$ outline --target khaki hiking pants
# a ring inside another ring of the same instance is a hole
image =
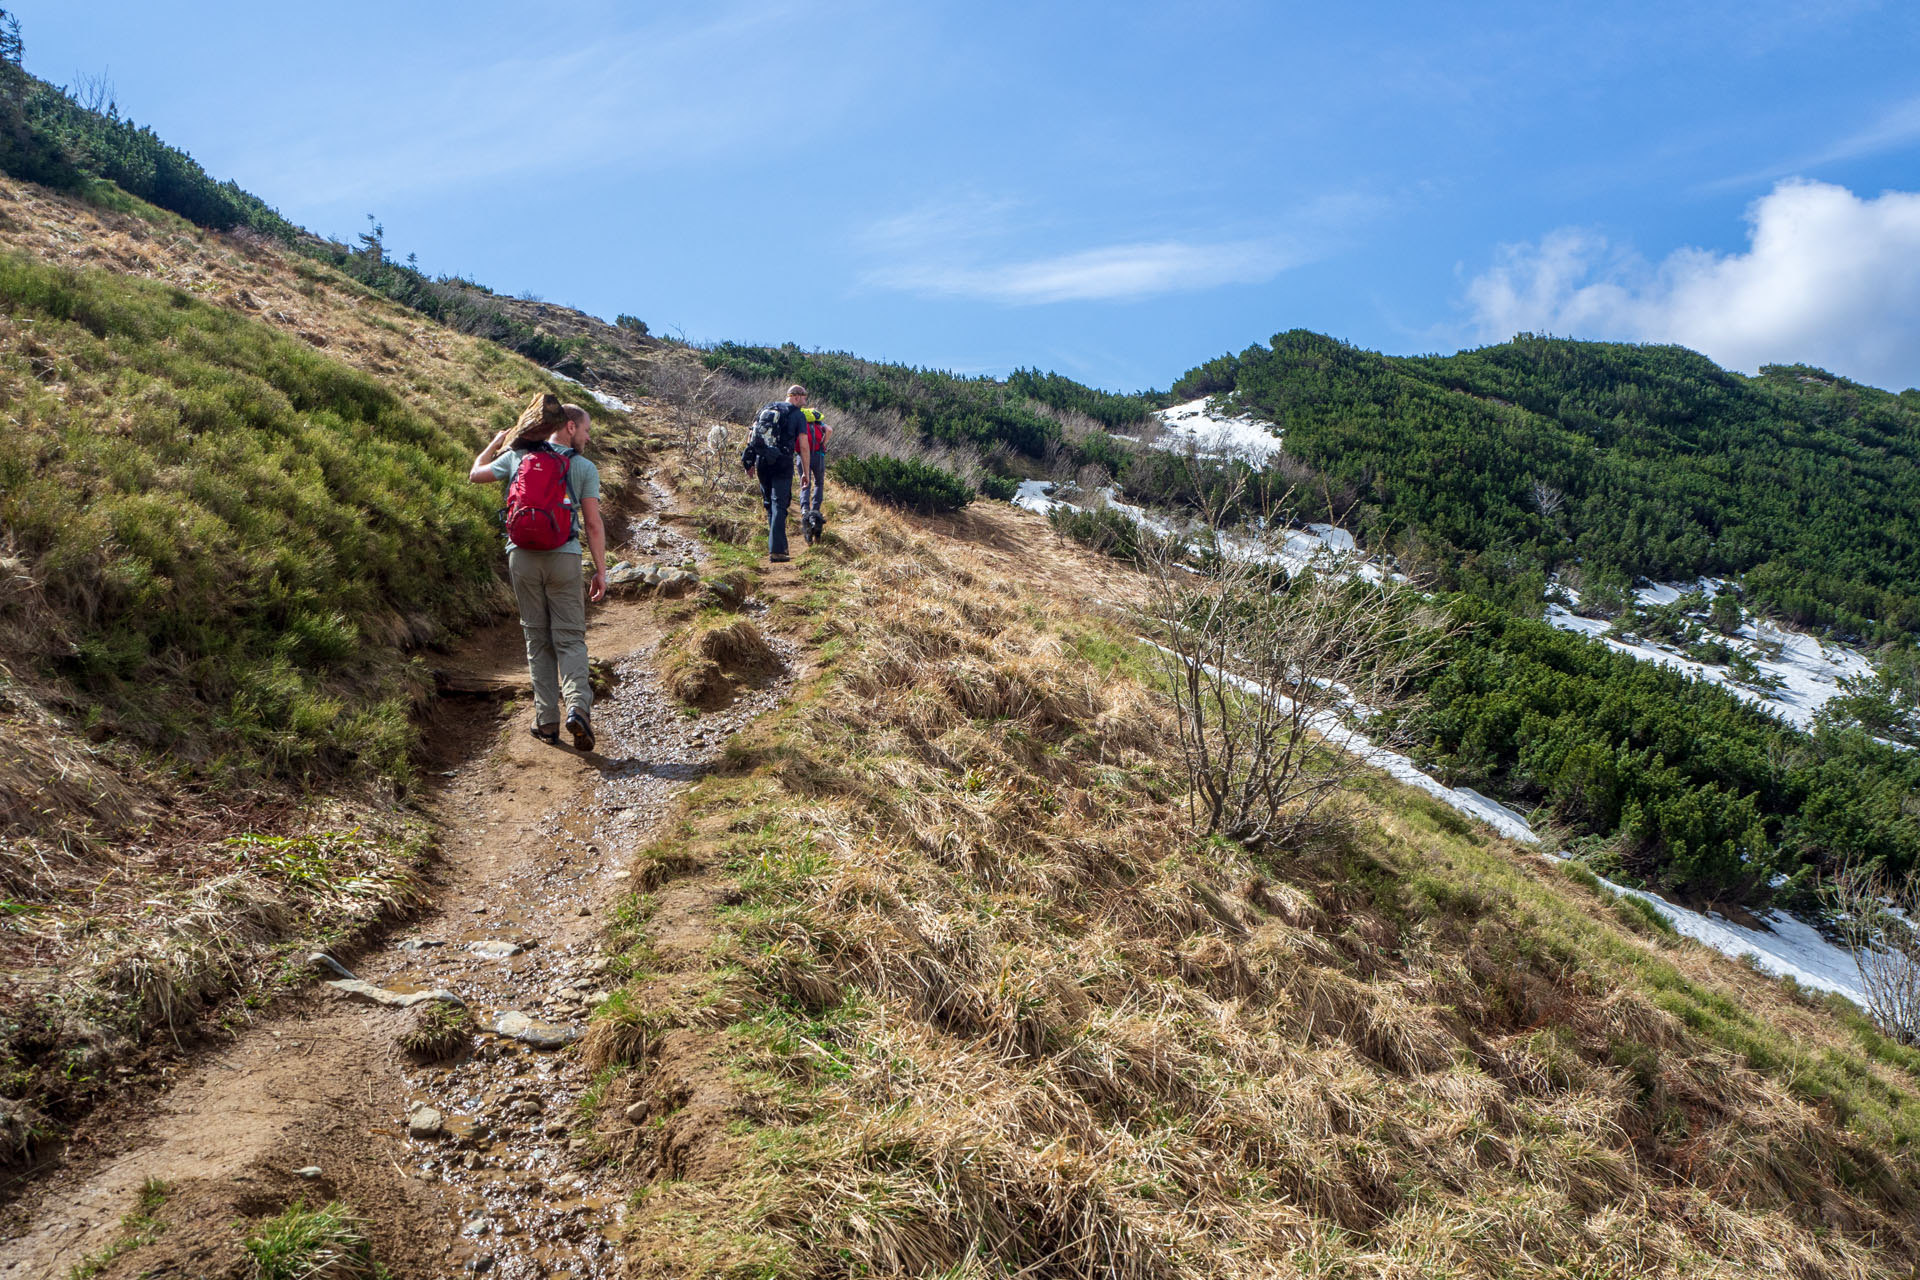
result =
[[[541,726],[560,726],[564,716],[561,701],[564,690],[565,708],[589,715],[592,699],[585,633],[586,607],[581,558],[577,552],[535,551],[515,547],[508,550],[510,577],[524,632],[534,697],[535,723]]]

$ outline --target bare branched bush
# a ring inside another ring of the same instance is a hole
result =
[[[1073,482],[1082,492],[1091,494],[1098,492],[1113,484],[1113,477],[1106,467],[1096,463],[1082,464],[1075,472]]]
[[[1324,802],[1355,779],[1378,750],[1398,745],[1416,694],[1412,685],[1448,631],[1442,617],[1410,591],[1385,578],[1370,580],[1333,560],[1290,575],[1284,565],[1285,525],[1269,520],[1263,529],[1222,537],[1210,521],[1196,532],[1143,541],[1142,563],[1153,587],[1147,619],[1160,645],[1189,785],[1189,816],[1196,833],[1223,835],[1254,847],[1284,842],[1303,834]],[[1367,723],[1369,739],[1352,725]]]
[[[683,450],[689,450],[703,432],[704,426],[716,416],[715,387],[719,379],[714,371],[704,369],[694,360],[676,359],[658,361],[652,380],[652,391],[668,406],[679,443]]]
[[[728,430],[728,422],[750,421],[755,410],[746,410],[744,418],[739,417],[733,381],[689,358],[661,362],[652,383],[656,395],[667,404],[686,475],[697,477],[709,495],[735,481],[739,473],[734,445],[738,435]]]
[[[1535,506],[1542,516],[1551,519],[1564,506],[1564,494],[1554,487],[1537,479],[1530,481],[1529,492]]]
[[[107,71],[97,73],[78,73],[73,84],[63,89],[69,99],[86,111],[102,114],[117,108],[117,94],[115,86]]]
[[[714,417],[721,420],[742,425],[752,424],[763,405],[785,398],[788,383],[770,379],[747,381],[721,374],[710,384]]]
[[[1840,918],[1843,938],[1853,953],[1869,1014],[1885,1034],[1905,1045],[1920,1046],[1920,926],[1920,886],[1911,879],[1891,876],[1881,866],[1850,863],[1834,874],[1826,891]]]

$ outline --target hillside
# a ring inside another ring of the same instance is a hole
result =
[[[285,937],[363,925],[419,898],[419,860],[433,833],[396,801],[418,783],[419,714],[432,690],[422,651],[508,610],[491,510],[498,499],[464,482],[465,465],[490,431],[508,423],[533,390],[565,387],[499,347],[430,324],[336,272],[269,240],[211,234],[123,196],[127,213],[0,178],[0,401],[17,427],[0,446],[0,504],[9,588],[0,618],[9,645],[0,666],[0,814],[7,846],[0,1025],[9,1098],[32,1105],[4,1126],[15,1151],[34,1128],[81,1112],[109,1088],[102,1072],[158,1026],[184,1030],[219,996],[273,978],[268,949]],[[602,423],[611,500],[624,492],[622,421],[587,398]],[[338,867],[304,865],[300,849]]]
[[[1549,570],[1592,555],[1597,586],[1701,550],[1669,497],[1742,477],[1709,458],[1764,409],[1789,460],[1744,515],[1754,605],[1806,588],[1822,547],[1847,548],[1830,624],[1902,629],[1909,404],[1790,379],[1718,380],[1672,353],[1624,353],[1616,376],[1544,349],[1539,396],[1504,358],[1385,362],[1315,338],[1205,373],[1286,427],[1288,456],[1258,476],[1150,442],[1159,395],[1111,396],[1038,371],[978,380],[790,348],[688,348],[392,262],[376,228],[358,249],[314,244],[243,192],[198,226],[102,177],[105,140],[142,137],[15,94],[13,126],[70,120],[55,188],[0,179],[0,401],[18,429],[0,447],[0,733],[0,975],[0,1278],[300,1275],[1050,1276],[1911,1277],[1920,1265],[1920,1055],[1843,1000],[1770,978],[1684,939],[1650,906],[1338,753],[1323,727],[1277,735],[1330,785],[1315,819],[1237,841],[1197,820],[1192,752],[1150,635],[1173,622],[1148,574],[1003,501],[921,516],[835,480],[824,538],[785,564],[767,562],[759,500],[706,431],[742,423],[771,385],[800,376],[861,446],[952,467],[964,497],[1052,477],[1098,529],[1138,532],[1111,487],[1176,508],[1294,493],[1291,517],[1331,516],[1470,591],[1404,605],[1454,647],[1429,675],[1428,753],[1616,831],[1647,875],[1759,896],[1777,871],[1802,890],[1845,839],[1912,861],[1911,758],[1849,730],[1813,735],[1529,617]],[[462,481],[472,452],[537,390],[580,396],[594,416],[622,590],[591,613],[602,740],[592,753],[535,743],[488,495]],[[1770,522],[1833,475],[1858,504],[1852,522],[1808,509],[1804,537]],[[1269,618],[1309,599],[1313,573],[1253,575]],[[1563,450],[1554,512],[1512,507]],[[221,184],[152,148],[196,199]],[[1352,452],[1384,432],[1426,463]],[[1203,605],[1220,568],[1170,574]],[[1859,511],[1894,521],[1883,566]],[[1624,509],[1646,552],[1603,530]],[[1337,520],[1299,536],[1352,546]]]
[[[1770,367],[1753,379],[1731,373],[1684,349],[1521,337],[1510,343],[1446,357],[1388,358],[1301,330],[1195,368],[1173,385],[1174,398],[1223,394],[1279,426],[1289,454],[1324,477],[1336,517],[1409,564],[1463,589],[1497,585],[1531,601],[1556,571],[1581,589],[1623,591],[1635,577],[1674,582],[1707,575],[1736,578],[1751,601],[1794,623],[1871,641],[1908,637],[1920,623],[1920,389],[1893,395],[1801,367]]]

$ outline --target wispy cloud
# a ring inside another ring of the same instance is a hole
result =
[[[1593,232],[1562,228],[1535,243],[1503,246],[1493,267],[1468,283],[1467,299],[1480,338],[1496,342],[1521,331],[1552,332],[1584,337],[1682,343],[1732,367],[1752,370],[1764,363],[1812,363],[1872,384],[1891,387],[1920,386],[1920,193],[1889,192],[1868,200],[1830,183],[1783,181],[1749,210],[1749,248],[1743,253],[1720,254],[1697,248],[1678,249],[1656,266]]]
[[[326,100],[320,128],[313,118],[287,119],[259,139],[260,158],[248,166],[254,184],[294,206],[386,199],[540,175],[692,161],[706,163],[731,148],[759,142],[775,120],[790,139],[833,126],[864,86],[859,50],[823,49],[811,13],[789,0],[732,0],[691,15],[672,13],[583,37],[577,27],[560,27],[508,50],[441,50],[412,75],[353,85]],[[766,88],[767,62],[739,54],[748,48],[781,48],[791,57],[831,58],[836,74],[808,82],[806,112],[794,115]],[[868,37],[881,40],[893,27],[877,15]],[[848,0],[839,7],[861,12],[876,8],[866,0]]]
[[[1259,284],[1323,255],[1344,240],[1356,224],[1378,213],[1385,203],[1374,197],[1335,192],[1308,200],[1283,219],[1285,226],[1254,234],[1190,233],[1115,239],[1049,253],[1034,253],[1028,246],[1040,238],[1057,241],[1066,233],[1059,220],[1038,213],[1016,201],[967,192],[873,222],[856,239],[871,264],[858,277],[866,287],[931,296],[967,298],[1020,306],[1085,301],[1128,301],[1239,284]]]
[[[1266,281],[1306,258],[1276,242],[1255,239],[1200,244],[1176,240],[1112,245],[1020,261],[995,264],[920,263],[876,268],[865,275],[867,282],[886,288],[936,295],[974,298],[1019,305],[1082,301],[1134,300],[1155,295]]]
[[[1704,185],[1705,190],[1733,190],[1759,182],[1772,181],[1793,174],[1803,174],[1830,164],[1872,156],[1920,144],[1920,95],[1890,105],[1869,125],[1836,139],[1823,148],[1811,151],[1785,163],[1712,181]]]

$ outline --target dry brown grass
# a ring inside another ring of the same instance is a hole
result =
[[[662,666],[667,690],[683,703],[710,711],[730,704],[739,689],[761,683],[782,669],[783,661],[753,622],[743,617],[730,620],[710,620],[696,624],[675,637]]]
[[[70,564],[54,579],[0,529],[0,1066],[9,1096],[29,1098],[58,1119],[74,1115],[111,1083],[110,1061],[153,1029],[185,1036],[225,992],[272,986],[274,947],[292,931],[353,928],[411,901],[410,866],[423,850],[420,829],[394,813],[393,797],[370,787],[312,799],[291,784],[229,778],[216,788],[162,756],[137,750],[111,716],[59,681],[57,660],[69,652],[101,589]],[[449,332],[274,243],[205,232],[162,215],[151,220],[110,212],[28,185],[0,178],[0,249],[60,266],[154,279],[260,322],[379,378],[415,412],[475,450],[549,379],[529,363],[473,338]],[[117,402],[112,370],[72,358],[49,325],[0,317],[1,392],[37,408],[33,431],[116,439],[129,433],[133,407]],[[222,841],[240,831],[296,836],[357,830],[378,833],[367,851],[340,864],[341,880],[288,882],[285,872],[240,859]],[[435,619],[400,601],[390,615],[370,619],[367,640],[400,651],[440,634]],[[622,456],[602,463],[610,505],[633,480]]]
[[[784,606],[788,622],[812,628],[822,664],[791,710],[735,754],[733,775],[701,784],[662,850],[735,877],[721,944],[623,992],[652,1037],[700,1035],[734,1060],[733,1146],[725,1163],[654,1183],[630,1225],[635,1274],[1638,1276],[1907,1276],[1920,1255],[1915,1174],[1901,1156],[1919,1115],[1913,1064],[1864,1051],[1846,1019],[1691,946],[1633,935],[1580,888],[1518,849],[1476,833],[1389,783],[1346,801],[1345,834],[1263,856],[1186,835],[1174,731],[1121,632],[978,565],[968,548],[851,501],[840,512],[838,561],[807,566],[817,590]],[[1844,1059],[1872,1088],[1819,1098],[1813,1068]],[[623,1088],[644,1096],[660,1067],[640,1053]],[[1885,1111],[1851,1110],[1875,1090]]]

